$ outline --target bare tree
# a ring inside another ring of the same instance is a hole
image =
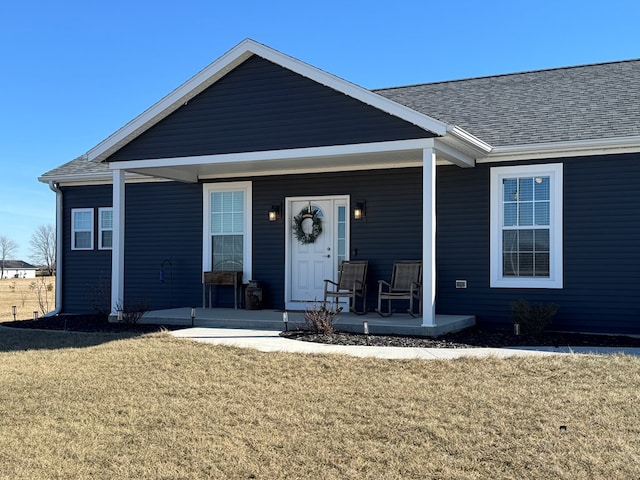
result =
[[[9,259],[13,255],[14,255],[19,245],[16,242],[5,236],[0,236],[0,278],[4,278],[5,261]]]
[[[51,224],[38,226],[32,236],[30,242],[32,255],[31,256],[31,260],[37,265],[45,266],[50,276],[54,274],[56,263],[56,231],[55,226]]]

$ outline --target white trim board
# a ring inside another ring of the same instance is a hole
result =
[[[211,270],[212,257],[211,232],[211,212],[210,197],[212,192],[231,191],[242,191],[245,193],[244,200],[245,215],[243,237],[244,235],[243,256],[243,283],[247,283],[252,277],[252,263],[253,241],[252,227],[253,213],[252,181],[242,181],[239,182],[204,183],[202,186],[203,216],[202,225],[203,246],[202,257],[202,272]]]
[[[480,163],[545,159],[549,159],[565,157],[572,157],[591,156],[640,152],[640,136],[632,136],[628,137],[614,137],[595,139],[515,145],[494,147],[490,154],[483,158],[476,160]]]
[[[563,163],[549,164],[523,165],[490,168],[490,179],[490,284],[490,288],[532,288],[559,289],[563,287]],[[502,234],[503,230],[502,191],[502,181],[506,178],[534,177],[537,176],[549,176],[551,180],[550,193],[550,217],[549,221],[550,247],[550,277],[503,277],[503,249]]]

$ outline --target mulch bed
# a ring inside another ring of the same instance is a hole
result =
[[[524,346],[544,346],[553,347],[574,346],[605,347],[640,347],[640,338],[616,335],[600,335],[569,333],[548,332],[538,335],[514,335],[512,331],[484,328],[476,326],[468,328],[462,331],[448,334],[433,338],[383,335],[365,335],[339,332],[331,334],[322,334],[305,331],[299,331],[282,332],[282,336],[298,340],[305,341],[339,345],[360,345],[406,347],[447,348],[467,348],[490,347],[494,348]]]
[[[59,315],[51,317],[41,318],[37,320],[22,320],[3,322],[1,326],[31,329],[58,330],[82,332],[95,333],[131,333],[138,334],[151,333],[166,330],[173,330],[184,327],[128,323],[110,323],[103,316],[97,315]]]
[[[640,347],[640,338],[620,335],[607,335],[549,332],[534,336],[525,334],[517,336],[510,330],[500,330],[476,326],[458,332],[447,334],[436,338],[386,335],[365,335],[340,332],[329,334],[321,334],[300,330],[281,332],[282,336],[296,340],[339,345],[357,345],[442,348],[458,348],[534,346],[559,347],[563,346]],[[103,316],[93,315],[59,315],[54,317],[3,322],[3,326],[20,328],[103,333],[107,332],[140,334],[185,328],[184,326],[139,324],[125,323],[109,323]]]

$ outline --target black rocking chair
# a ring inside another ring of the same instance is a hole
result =
[[[337,283],[331,280],[325,279],[324,305],[326,308],[327,298],[333,298],[336,304],[339,297],[349,297],[349,311],[361,315],[366,314],[366,278],[368,265],[368,261],[342,261],[339,267]],[[362,312],[356,309],[356,297],[362,297]]]

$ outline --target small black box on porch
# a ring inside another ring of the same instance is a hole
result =
[[[245,308],[249,310],[258,310],[262,308],[263,297],[263,293],[262,288],[259,283],[254,281],[250,280],[245,290]]]

